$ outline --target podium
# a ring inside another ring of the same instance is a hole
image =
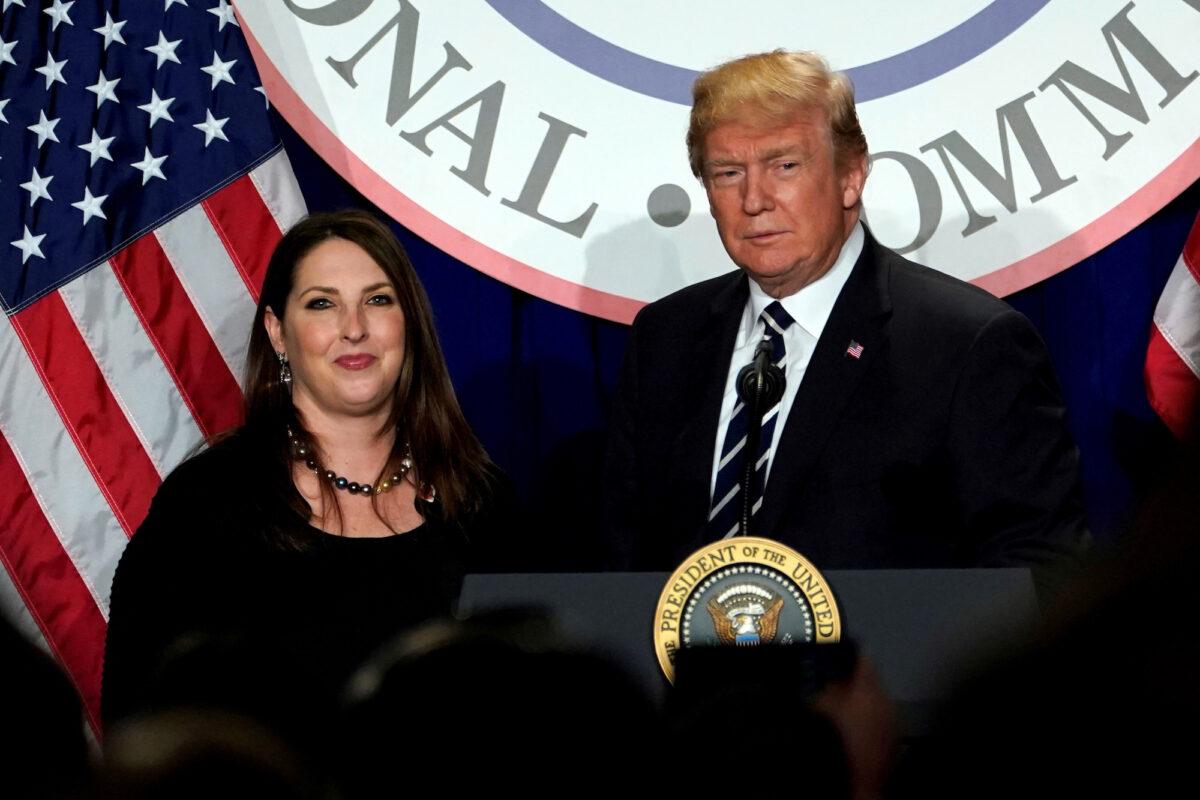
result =
[[[904,736],[919,736],[927,730],[933,708],[950,688],[955,671],[975,655],[995,651],[1031,628],[1038,620],[1037,600],[1028,568],[996,569],[828,570],[822,572],[834,590],[842,614],[843,636],[851,638],[876,667],[884,687],[897,704]],[[457,607],[460,616],[491,609],[519,607],[544,610],[555,619],[570,643],[598,652],[621,664],[659,704],[669,688],[654,655],[651,630],[655,608],[669,573],[468,574]]]

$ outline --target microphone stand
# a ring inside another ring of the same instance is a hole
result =
[[[781,369],[771,362],[772,348],[770,337],[765,336],[756,347],[753,361],[741,370],[736,381],[737,394],[747,408],[747,435],[744,453],[745,457],[740,483],[742,499],[742,513],[739,522],[738,536],[751,536],[752,499],[750,490],[757,464],[763,416],[766,409],[779,402],[784,391],[785,377]]]

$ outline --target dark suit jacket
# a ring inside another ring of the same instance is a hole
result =
[[[1077,485],[1077,452],[1066,431],[1060,393],[1042,342],[1028,320],[992,295],[939,272],[915,264],[878,245],[868,233],[863,250],[828,319],[782,431],[754,534],[786,542],[822,568],[1065,565],[1078,561],[1088,541]],[[718,416],[736,332],[748,294],[747,278],[738,272],[690,286],[644,308],[635,320],[614,406],[606,465],[606,523],[615,569],[669,570],[703,542]],[[852,339],[864,346],[860,359],[846,355]]]

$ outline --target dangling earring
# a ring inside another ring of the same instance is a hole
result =
[[[280,373],[280,381],[290,393],[292,386],[292,372],[286,354],[282,352],[276,352],[279,363]]]

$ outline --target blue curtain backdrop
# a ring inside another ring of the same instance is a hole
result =
[[[513,289],[456,260],[393,222],[430,296],[446,358],[464,411],[495,461],[510,475],[528,511],[528,534],[541,553],[538,566],[549,569],[586,569],[594,565],[601,484],[600,466],[609,406],[627,336],[627,327],[564,308]],[[1080,448],[1085,501],[1093,532],[1101,546],[1118,541],[1142,495],[1161,477],[1176,455],[1173,439],[1148,406],[1143,385],[1143,365],[1154,306],[1200,208],[1199,182],[1143,224],[1102,251],[1055,276],[1006,299],[1035,323],[1047,344],[1062,385],[1072,432]],[[361,206],[387,218],[323,163],[279,117],[275,120],[311,212]]]

